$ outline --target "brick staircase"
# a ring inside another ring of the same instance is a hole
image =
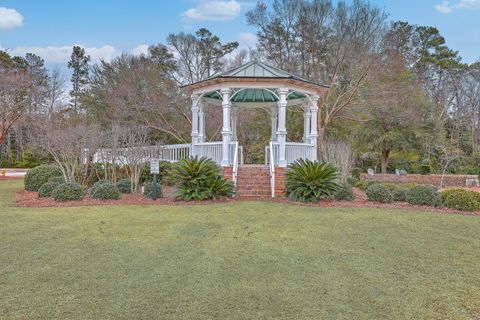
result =
[[[236,195],[240,198],[271,198],[270,173],[268,165],[241,165],[238,167],[237,182],[237,190]]]

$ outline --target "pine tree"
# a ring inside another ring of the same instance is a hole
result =
[[[71,79],[72,85],[72,89],[70,92],[71,98],[71,105],[73,108],[74,112],[78,112],[78,107],[79,99],[82,94],[83,93],[88,82],[89,68],[88,64],[90,60],[90,56],[85,54],[85,49],[78,46],[74,46],[72,52],[70,61],[68,63],[68,67],[72,69],[73,73]]]

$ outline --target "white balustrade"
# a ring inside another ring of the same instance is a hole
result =
[[[161,161],[176,162],[182,159],[188,158],[190,155],[191,144],[177,144],[175,145],[169,145],[147,146],[127,148],[119,148],[114,152],[108,148],[99,149],[92,155],[92,162],[97,163],[110,163],[114,162],[120,165],[128,163],[131,158],[135,157],[136,160],[142,160],[143,162],[147,162],[151,160],[157,159]]]
[[[315,160],[315,155],[316,151],[314,145],[307,143],[286,142],[286,150],[285,150],[287,165],[292,163],[299,159],[304,159]],[[270,146],[274,147],[272,157],[276,166],[279,162],[279,147],[280,147],[278,142],[272,142],[270,145],[265,147],[265,164],[269,164],[270,154]]]

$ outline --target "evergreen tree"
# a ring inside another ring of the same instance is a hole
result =
[[[73,73],[71,79],[72,85],[72,89],[70,92],[71,98],[71,105],[76,113],[78,110],[78,104],[80,97],[84,91],[87,84],[88,83],[89,67],[90,56],[85,53],[85,49],[78,46],[74,46],[72,52],[70,61],[68,63],[68,67],[72,69]]]

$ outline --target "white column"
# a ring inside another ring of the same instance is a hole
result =
[[[236,107],[231,109],[232,112],[231,119],[232,132],[231,139],[233,141],[237,141],[237,128],[238,110],[239,112],[238,107]]]
[[[270,139],[273,143],[273,141],[277,141],[277,122],[278,108],[277,106],[273,106],[272,108],[271,106],[271,137]]]
[[[197,155],[196,151],[196,147],[195,144],[199,142],[198,140],[199,134],[198,125],[199,101],[199,95],[195,94],[191,96],[192,102],[192,109],[191,107],[192,115],[192,128],[191,135],[192,139],[191,154],[193,156]]]
[[[221,166],[230,166],[229,155],[229,146],[231,134],[230,113],[230,89],[228,88],[221,89],[222,99],[223,118],[222,137],[222,157]]]
[[[200,105],[199,110],[199,132],[198,141],[201,142],[205,142],[205,114],[203,105]]]
[[[288,92],[288,88],[281,88],[277,90],[279,95],[278,108],[278,122],[277,137],[279,144],[279,161],[278,166],[283,167],[287,167],[286,154],[286,137],[287,133],[286,126],[286,111],[287,103],[286,99]]]
[[[309,143],[310,141],[310,129],[311,117],[310,106],[306,107],[305,106],[304,115],[304,133],[303,140],[305,143]]]
[[[314,156],[315,160],[319,160],[317,158],[317,151],[316,153],[318,142],[318,132],[317,128],[318,114],[318,104],[319,96],[317,95],[312,95],[311,97],[313,102],[311,108],[310,106],[311,117],[311,121],[310,140],[311,144],[313,144],[315,149]]]

